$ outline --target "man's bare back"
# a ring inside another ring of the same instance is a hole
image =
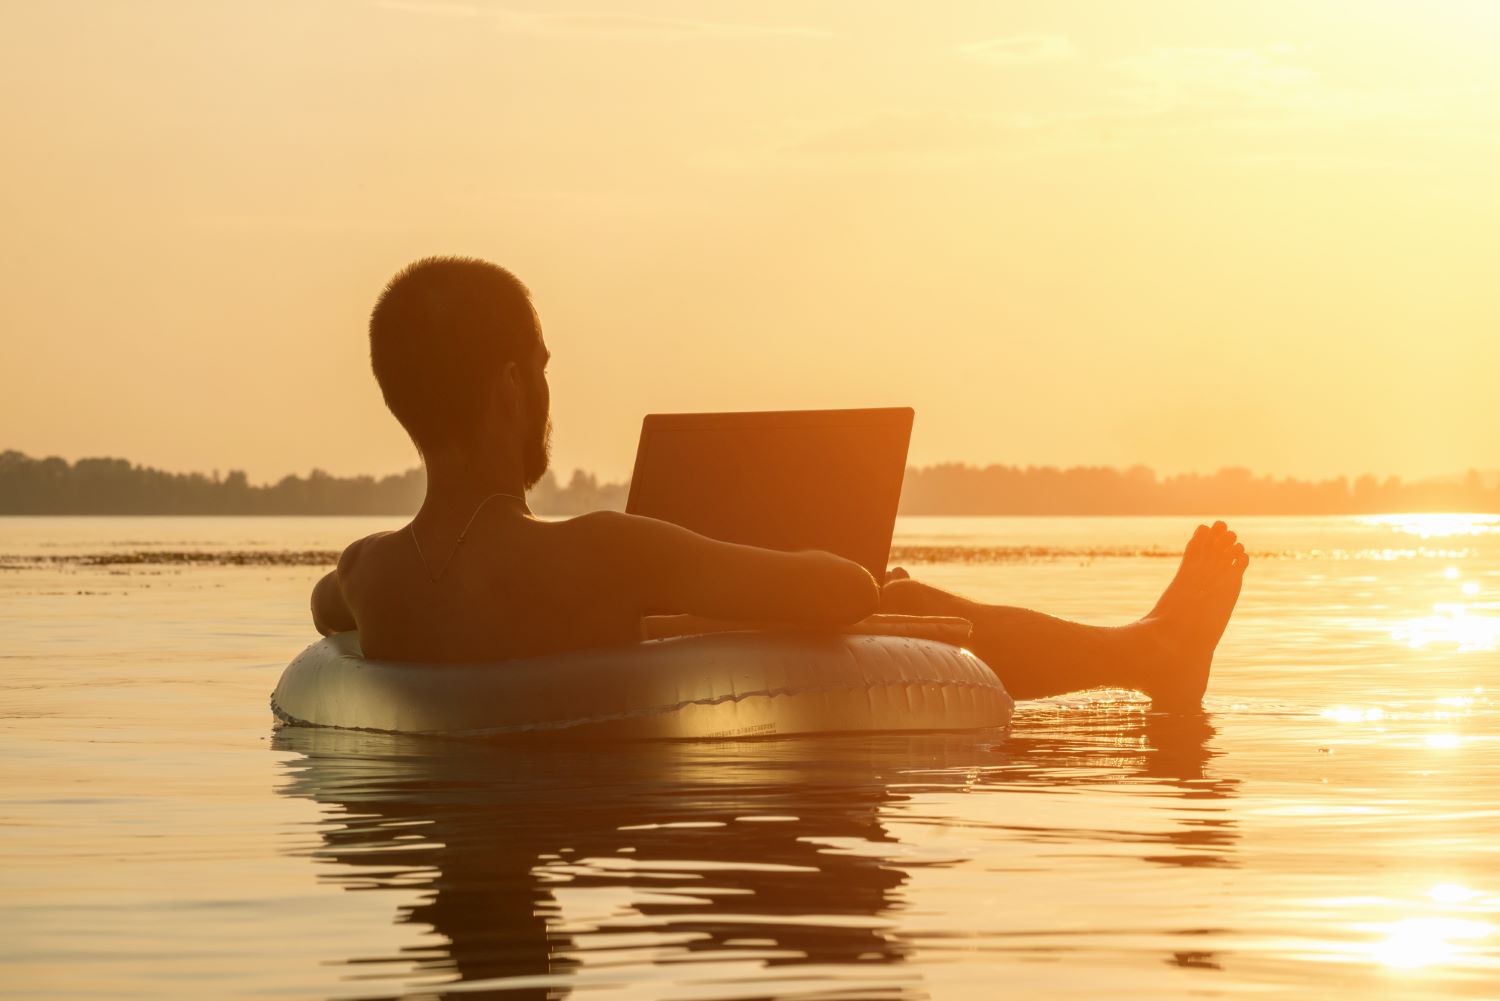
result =
[[[638,642],[645,615],[683,613],[710,617],[839,627],[875,612],[879,589],[864,568],[826,553],[779,553],[717,542],[659,521],[606,511],[554,523],[535,519],[514,500],[500,500],[479,513],[463,544],[453,547],[458,531],[440,532],[419,518],[408,528],[371,536],[350,546],[313,601],[315,618],[323,628],[358,627],[365,654],[380,659],[420,661],[491,661]],[[412,538],[424,538],[425,565]]]

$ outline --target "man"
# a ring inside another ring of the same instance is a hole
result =
[[[895,573],[883,589],[860,565],[823,551],[786,553],[720,542],[658,520],[612,512],[596,512],[556,523],[534,519],[524,497],[547,469],[551,429],[546,371],[550,355],[527,289],[505,269],[473,258],[427,258],[407,267],[388,284],[370,316],[371,363],[386,402],[416,444],[428,473],[427,495],[410,525],[353,542],[312,593],[313,622],[323,634],[358,628],[364,654],[375,659],[426,661],[492,661],[640,641],[643,616],[674,613],[812,628],[844,627],[877,612],[961,616],[975,624],[970,647],[995,670],[1013,696],[1023,699],[1099,686],[1134,687],[1169,705],[1197,705],[1206,686],[1212,655],[1237,599],[1247,556],[1223,522],[1197,528],[1176,576],[1150,614],[1124,627],[1092,627],[1017,608],[978,604]]]

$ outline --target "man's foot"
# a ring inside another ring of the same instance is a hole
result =
[[[1148,659],[1147,675],[1139,686],[1161,708],[1198,705],[1205,690],[1214,652],[1237,601],[1248,560],[1244,547],[1222,521],[1199,527],[1189,542],[1176,576],[1150,613],[1140,621],[1159,650]]]

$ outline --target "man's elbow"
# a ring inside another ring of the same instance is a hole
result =
[[[315,629],[324,637],[358,628],[343,598],[336,571],[328,574],[315,585],[310,602],[311,615]]]
[[[837,568],[837,574],[827,592],[828,613],[835,624],[843,625],[857,622],[877,612],[880,598],[880,588],[871,574],[862,566],[851,561],[841,559]]]
[[[310,609],[313,626],[318,633],[325,637],[332,635],[340,630],[330,624],[322,607],[318,591],[315,587],[310,602]]]

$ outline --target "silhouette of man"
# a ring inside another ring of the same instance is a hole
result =
[[[386,403],[416,444],[427,471],[427,494],[411,524],[353,542],[312,592],[313,621],[322,634],[358,628],[363,652],[371,658],[419,661],[492,661],[640,641],[643,616],[674,613],[804,627],[843,627],[878,612],[966,617],[975,625],[970,647],[995,670],[1013,696],[1024,699],[1100,686],[1137,688],[1164,705],[1197,705],[1205,688],[1213,654],[1239,594],[1247,554],[1224,523],[1197,527],[1173,581],[1152,610],[1135,623],[1117,627],[1087,626],[1023,609],[974,602],[911,579],[898,570],[882,589],[863,567],[830,553],[773,551],[716,541],[663,521],[615,512],[595,512],[562,521],[537,520],[524,497],[547,469],[551,429],[547,366],[551,356],[527,289],[512,273],[485,261],[444,257],[419,260],[391,279],[372,312],[369,329],[372,366]]]

